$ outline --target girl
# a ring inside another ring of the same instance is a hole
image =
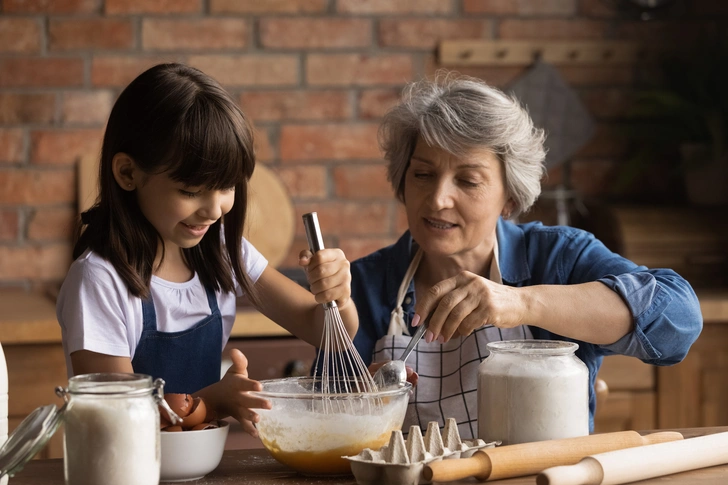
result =
[[[246,295],[262,313],[311,345],[318,345],[323,329],[323,302],[336,300],[349,335],[353,337],[358,327],[357,313],[350,296],[350,266],[341,250],[302,251],[298,263],[305,268],[313,295],[269,266],[263,256],[242,237],[246,212],[247,184],[254,170],[253,130],[244,114],[218,83],[197,69],[178,64],[160,64],[141,74],[122,92],[111,112],[103,140],[100,170],[100,194],[94,207],[82,215],[81,233],[74,250],[74,261],[60,291],[57,308],[69,376],[97,372],[138,372],[165,379],[167,392],[188,393],[204,398],[217,417],[234,416],[252,436],[258,416],[251,408],[270,408],[269,402],[250,396],[247,391],[262,389],[260,383],[247,378],[247,361],[240,351],[232,351],[233,365],[220,381],[221,352],[228,339],[235,318],[236,296]]]

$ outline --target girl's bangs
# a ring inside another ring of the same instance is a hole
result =
[[[170,156],[166,168],[171,179],[191,187],[204,187],[209,190],[219,190],[233,187],[248,180],[252,174],[254,166],[254,155],[246,148],[253,145],[252,135],[239,112],[222,113],[226,108],[198,105],[191,109],[185,121],[181,126],[179,132],[174,134],[169,149]]]

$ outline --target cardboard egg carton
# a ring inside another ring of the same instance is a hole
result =
[[[378,450],[365,449],[357,455],[343,457],[349,461],[358,485],[415,485],[427,483],[422,476],[422,470],[427,463],[443,459],[454,459],[471,456],[476,450],[496,446],[499,442],[487,443],[481,439],[469,440],[461,440],[455,419],[449,417],[441,434],[437,421],[429,422],[424,438],[420,426],[411,426],[406,441],[400,429],[393,431],[388,444],[383,446]]]

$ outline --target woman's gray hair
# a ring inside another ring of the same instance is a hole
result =
[[[503,163],[507,193],[515,204],[514,211],[508,216],[513,217],[528,210],[539,196],[541,189],[541,179],[545,172],[544,131],[535,127],[529,115],[516,98],[508,95],[478,79],[440,71],[434,80],[423,80],[409,84],[404,89],[401,102],[386,114],[379,129],[379,143],[389,163],[388,178],[398,198],[404,202],[404,182],[405,174],[419,136],[429,145],[441,148],[455,155],[462,155],[473,149],[486,147],[495,153]]]

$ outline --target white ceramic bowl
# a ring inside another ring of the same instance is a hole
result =
[[[396,388],[375,393],[321,394],[319,380],[308,377],[293,378],[261,381],[263,391],[250,393],[269,400],[273,406],[271,410],[255,409],[260,416],[257,427],[262,443],[276,460],[306,475],[329,475],[350,473],[350,465],[342,456],[356,455],[364,448],[377,449],[388,442],[392,430],[400,429],[404,419],[412,386],[409,382]]]
[[[170,432],[161,431],[161,482],[176,482],[200,479],[215,469],[221,461],[229,428],[229,423],[225,421],[219,421],[220,427],[211,429],[192,431]]]

